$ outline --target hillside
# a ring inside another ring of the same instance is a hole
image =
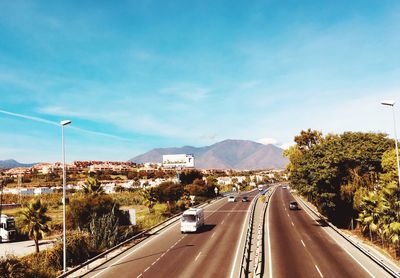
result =
[[[169,154],[193,154],[195,157],[195,162],[196,168],[207,169],[236,169],[240,170],[273,169],[283,169],[287,163],[287,159],[282,155],[284,150],[273,145],[265,145],[251,141],[245,140],[225,140],[209,146],[201,147],[193,147],[189,146],[169,148],[157,148],[138,156],[134,157],[130,161],[137,163],[153,162],[162,163],[162,155]]]
[[[10,159],[6,160],[0,160],[0,168],[4,168],[9,169],[9,168],[26,167],[30,167],[34,165],[36,163],[30,164],[26,164],[20,163],[13,159]]]

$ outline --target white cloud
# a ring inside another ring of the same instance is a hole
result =
[[[257,140],[257,142],[265,145],[271,144],[275,145],[278,144],[278,140],[277,140],[274,138],[270,138],[266,137],[268,138],[262,138]]]

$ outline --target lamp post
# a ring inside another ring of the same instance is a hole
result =
[[[393,101],[382,101],[381,104],[386,106],[390,106],[392,107],[393,117],[394,127],[395,145],[396,152],[397,166],[398,173],[399,187],[400,185],[400,171],[399,156],[398,145],[396,127],[395,111],[394,108],[395,102]]]
[[[64,120],[60,122],[60,123],[62,131],[62,153],[63,173],[63,274],[64,272],[65,274],[67,265],[66,264],[66,175],[65,158],[65,154],[64,133],[64,127],[72,122],[69,120]]]

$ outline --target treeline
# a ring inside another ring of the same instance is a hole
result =
[[[284,152],[289,159],[288,170],[292,187],[316,206],[320,212],[336,225],[343,228],[348,228],[355,222],[363,235],[387,248],[396,256],[400,256],[400,191],[397,179],[397,170],[394,144],[394,140],[388,138],[386,134],[376,133],[346,132],[342,134],[330,134],[325,136],[319,131],[308,129],[294,138],[296,144]]]

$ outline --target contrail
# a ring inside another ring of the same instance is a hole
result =
[[[37,117],[15,113],[7,111],[0,109],[0,113],[12,116],[30,120],[42,123],[49,124],[55,126],[60,126],[60,123],[52,121]],[[70,129],[72,129],[83,132],[95,135],[103,136],[106,137],[120,140],[133,142],[133,140],[126,138],[121,137],[111,134],[100,132],[85,129],[74,126],[71,126]]]
[[[48,124],[52,125],[59,126],[59,123],[55,122],[40,118],[27,115],[20,114],[16,113],[10,112],[3,110],[0,109],[0,113],[13,116],[30,120],[34,121]]]

